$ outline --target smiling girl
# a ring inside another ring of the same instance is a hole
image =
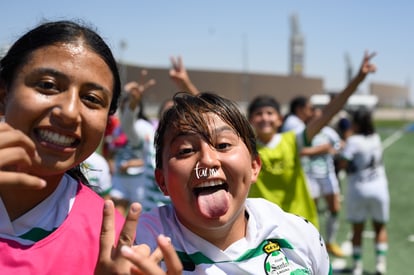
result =
[[[108,115],[115,112],[120,91],[120,83],[116,63],[106,43],[92,30],[70,21],[46,22],[26,33],[13,44],[8,52],[0,61],[0,114],[2,118],[0,125],[0,255],[0,269],[2,274],[93,274],[98,257],[102,216],[104,201],[87,186],[87,181],[79,169],[81,163],[97,149],[107,124]],[[116,231],[119,235],[123,219],[118,215]]]

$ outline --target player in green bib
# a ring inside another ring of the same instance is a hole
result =
[[[301,216],[307,219],[318,228],[318,218],[316,208],[309,192],[304,172],[300,161],[300,157],[299,153],[304,146],[309,146],[312,139],[331,119],[336,113],[342,109],[347,100],[353,93],[361,82],[364,80],[368,73],[375,72],[376,68],[370,61],[375,54],[370,54],[366,53],[358,73],[345,89],[340,93],[324,108],[322,116],[314,119],[307,124],[303,131],[279,133],[278,131],[282,124],[282,117],[280,111],[279,103],[272,96],[258,96],[248,105],[248,118],[256,133],[258,142],[258,149],[262,164],[262,169],[255,184],[250,187],[249,197],[261,197],[271,201],[281,206],[284,210]]]

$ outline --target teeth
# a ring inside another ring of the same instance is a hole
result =
[[[217,180],[213,181],[204,182],[198,185],[197,188],[208,187],[216,186],[224,184],[222,183],[224,182]]]
[[[54,143],[61,146],[68,146],[72,145],[75,141],[75,138],[62,135],[61,135],[57,133],[46,130],[40,130],[39,133],[41,138],[49,142]]]

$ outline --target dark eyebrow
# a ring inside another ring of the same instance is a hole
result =
[[[33,70],[32,74],[40,74],[38,75],[44,74],[51,75],[55,77],[67,78],[67,76],[59,71],[51,68],[37,68]]]
[[[199,133],[191,131],[179,131],[173,135],[171,139],[170,144],[174,142],[177,138],[184,136],[195,136],[199,134]],[[231,127],[229,125],[225,125],[218,128],[213,129],[213,132],[218,133],[224,132],[226,131],[230,131],[233,133],[237,134],[235,130]]]
[[[179,132],[173,135],[171,141],[170,139],[170,144],[174,143],[176,139],[177,139],[183,136],[189,136],[187,135],[194,136],[197,134],[193,132],[186,132],[182,131],[180,132]]]

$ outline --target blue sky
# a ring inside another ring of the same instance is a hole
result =
[[[301,31],[305,38],[305,58],[304,75],[312,77],[322,77],[327,90],[339,90],[345,86],[345,54],[349,55],[356,73],[365,50],[370,50],[378,53],[374,60],[379,70],[363,84],[366,85],[371,81],[395,85],[408,85],[412,91],[414,79],[414,5],[411,1],[359,0],[338,1],[318,0],[308,1],[288,0],[284,1],[268,0],[186,0],[178,1],[156,0],[152,1],[126,0],[115,1],[93,0],[52,1],[48,0],[28,1],[17,0],[11,1],[0,0],[1,15],[0,20],[0,47],[9,44],[30,28],[44,19],[80,19],[92,24],[111,46],[116,57],[132,64],[168,67],[170,56],[182,55],[187,68],[229,71],[248,71],[257,73],[276,74],[288,74],[288,47],[290,31],[289,17],[293,14],[297,14]],[[122,40],[128,45],[122,51],[120,46]],[[362,86],[361,90],[367,90],[366,86]]]

